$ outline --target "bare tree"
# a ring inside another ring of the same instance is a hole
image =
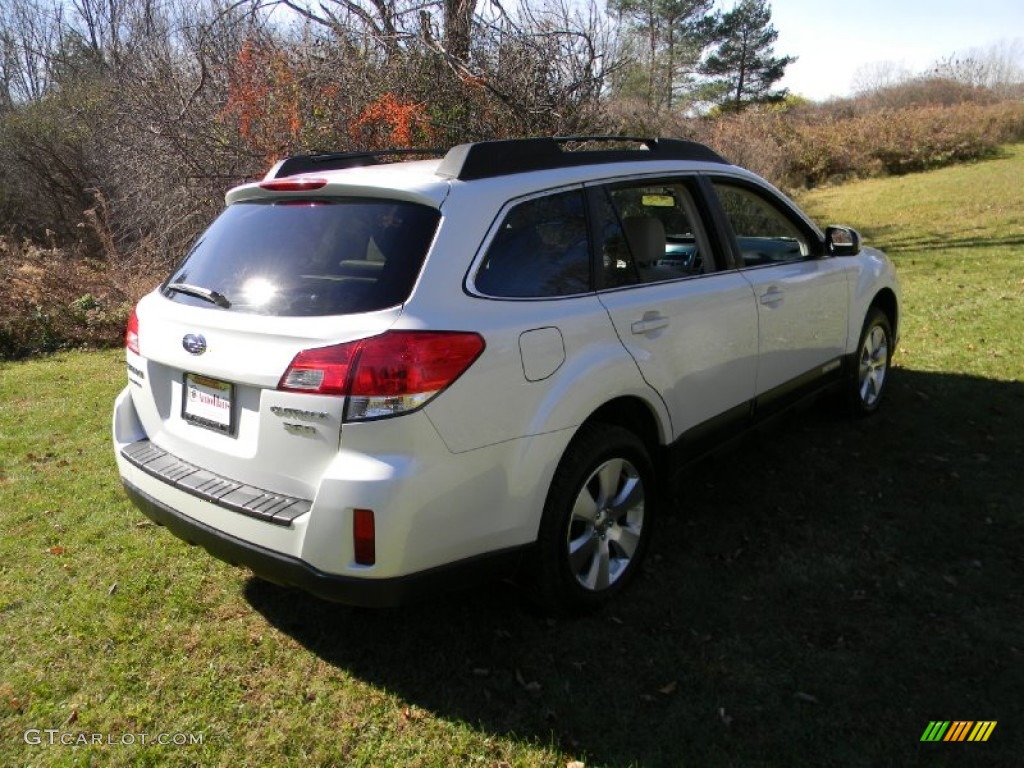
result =
[[[59,52],[64,32],[64,10],[62,6],[42,4],[34,0],[7,0],[0,8],[0,78],[4,91],[0,96],[7,106],[28,103],[42,98],[52,85],[54,56]]]
[[[903,64],[887,60],[863,64],[855,71],[851,85],[855,93],[862,94],[868,94],[905,82],[913,77],[911,71]]]

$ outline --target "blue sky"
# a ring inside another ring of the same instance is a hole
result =
[[[861,67],[887,61],[903,66],[915,73],[925,70],[931,63],[955,53],[965,53],[972,48],[988,49],[995,44],[1024,40],[1024,0],[771,0],[772,20],[780,36],[775,48],[778,55],[797,55],[800,59],[790,66],[783,84],[793,92],[818,100],[850,94],[855,76]],[[732,7],[732,0],[725,0],[724,7]]]

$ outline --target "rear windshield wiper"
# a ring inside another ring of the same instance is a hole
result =
[[[181,282],[175,282],[167,285],[165,290],[182,293],[202,299],[219,306],[223,308],[229,308],[232,304],[224,295],[216,291],[203,287]]]

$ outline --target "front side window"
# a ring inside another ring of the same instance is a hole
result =
[[[804,259],[811,254],[808,237],[798,226],[777,207],[755,191],[742,186],[714,180],[713,185],[723,209],[730,222],[739,247],[743,266],[749,267],[774,264]]]
[[[517,298],[544,298],[581,294],[591,291],[590,253],[584,197],[581,189],[531,199],[518,204],[508,210],[489,246],[475,277],[475,288],[487,296]]]
[[[162,288],[163,294],[175,302],[209,306],[211,301],[227,310],[278,316],[319,316],[378,311],[407,301],[434,236],[440,217],[438,210],[419,204],[385,199],[345,198],[301,201],[262,200],[236,203],[228,207],[199,239]]]

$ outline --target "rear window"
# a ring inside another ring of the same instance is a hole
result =
[[[162,288],[163,294],[174,301],[195,305],[220,306],[228,310],[278,316],[320,316],[366,312],[392,307],[408,299],[440,220],[439,211],[416,203],[376,199],[242,201],[228,207],[200,238]]]

